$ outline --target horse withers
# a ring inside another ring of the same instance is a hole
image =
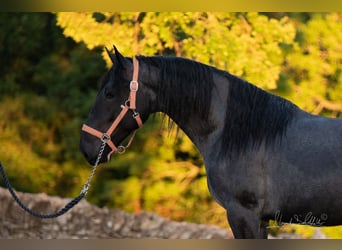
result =
[[[116,146],[144,123],[152,113],[161,112],[167,114],[188,136],[200,151],[205,163],[209,190],[217,202],[226,209],[229,222],[235,238],[267,238],[270,220],[276,220],[279,224],[290,223],[317,226],[342,225],[342,136],[342,120],[311,115],[285,99],[268,93],[245,81],[224,71],[185,58],[156,56],[151,57],[139,56],[132,60],[121,55],[114,46],[115,53],[108,52],[113,64],[105,78],[81,134],[81,149],[89,163],[94,164],[101,144],[107,143],[100,162],[107,162],[113,152],[123,152],[126,146]]]

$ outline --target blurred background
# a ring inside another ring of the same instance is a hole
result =
[[[342,117],[342,13],[242,13],[184,12],[144,12],[92,13],[69,12],[65,13],[0,13],[0,159],[6,170],[13,186],[19,191],[34,193],[42,192],[63,197],[78,195],[91,169],[79,150],[80,129],[94,101],[103,76],[111,64],[104,50],[104,46],[111,48],[115,44],[124,56],[145,55],[167,55],[187,57],[228,71],[268,91],[284,97],[310,113],[332,117]],[[207,189],[206,175],[201,156],[188,138],[181,131],[177,136],[174,128],[170,133],[161,116],[157,115],[147,122],[126,154],[112,157],[112,161],[99,167],[87,198],[91,203],[101,207],[117,208],[130,212],[150,211],[172,220],[211,224],[227,227],[225,211],[214,202]],[[274,234],[283,231],[299,233],[305,237],[311,237],[315,229],[310,227],[286,225],[281,228],[272,228]],[[322,228],[329,237],[342,238],[342,228]]]

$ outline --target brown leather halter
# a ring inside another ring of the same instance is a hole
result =
[[[133,117],[137,123],[139,127],[142,127],[143,123],[138,112],[136,110],[136,95],[139,86],[138,81],[139,67],[139,63],[137,59],[133,57],[133,79],[130,83],[130,91],[128,99],[125,101],[124,105],[121,105],[122,110],[121,111],[107,131],[103,133],[85,124],[82,125],[82,130],[100,139],[102,142],[107,144],[112,150],[107,156],[108,161],[112,153],[120,153],[120,154],[124,153],[126,149],[130,146],[137,131],[137,130],[134,131],[126,146],[120,145],[118,147],[112,142],[111,137],[112,134],[118,126],[126,114],[129,109],[133,112]]]

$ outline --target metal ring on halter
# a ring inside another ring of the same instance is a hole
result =
[[[121,145],[117,147],[117,152],[118,154],[122,154],[125,153],[126,149],[126,147],[122,145]]]
[[[137,110],[132,110],[133,114],[132,117],[135,118],[139,115],[139,112],[135,111]]]
[[[130,107],[130,101],[128,100],[126,100],[124,105],[121,105],[121,108],[124,108],[126,105],[126,107]]]
[[[111,141],[111,137],[105,133],[103,133],[101,140],[102,142],[107,143],[110,139]]]

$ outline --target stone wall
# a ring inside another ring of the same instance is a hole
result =
[[[119,210],[112,210],[105,208],[99,208],[90,204],[86,201],[82,201],[66,214],[56,219],[41,219],[33,217],[22,210],[14,201],[7,190],[0,188],[0,238],[7,238],[16,239],[20,238],[31,239],[52,239],[91,238],[157,238],[180,239],[199,238],[203,239],[222,238],[232,238],[232,234],[229,230],[223,229],[213,226],[201,225],[190,223],[170,221],[152,213],[142,213],[137,215],[129,214]],[[50,197],[44,194],[28,194],[18,193],[18,195],[23,202],[35,211],[43,213],[51,213],[56,211],[70,201],[69,199],[63,199],[56,197]]]
[[[137,215],[126,213],[120,210],[111,210],[107,208],[99,208],[83,200],[63,216],[55,219],[41,219],[33,217],[21,209],[15,202],[7,190],[0,187],[0,239],[84,239],[88,238],[93,239],[99,239],[104,238],[108,239],[127,238],[154,238],[177,239],[229,239],[233,238],[231,231],[214,226],[202,225],[191,223],[170,221],[153,213],[148,213],[144,212]],[[30,208],[37,212],[44,213],[51,213],[56,211],[65,206],[70,200],[57,197],[52,197],[45,194],[37,194],[17,193],[21,200]],[[297,239],[302,237],[300,235],[292,234],[280,234],[275,237],[268,235],[272,239]],[[322,239],[327,238],[318,227],[312,238],[317,238]]]

